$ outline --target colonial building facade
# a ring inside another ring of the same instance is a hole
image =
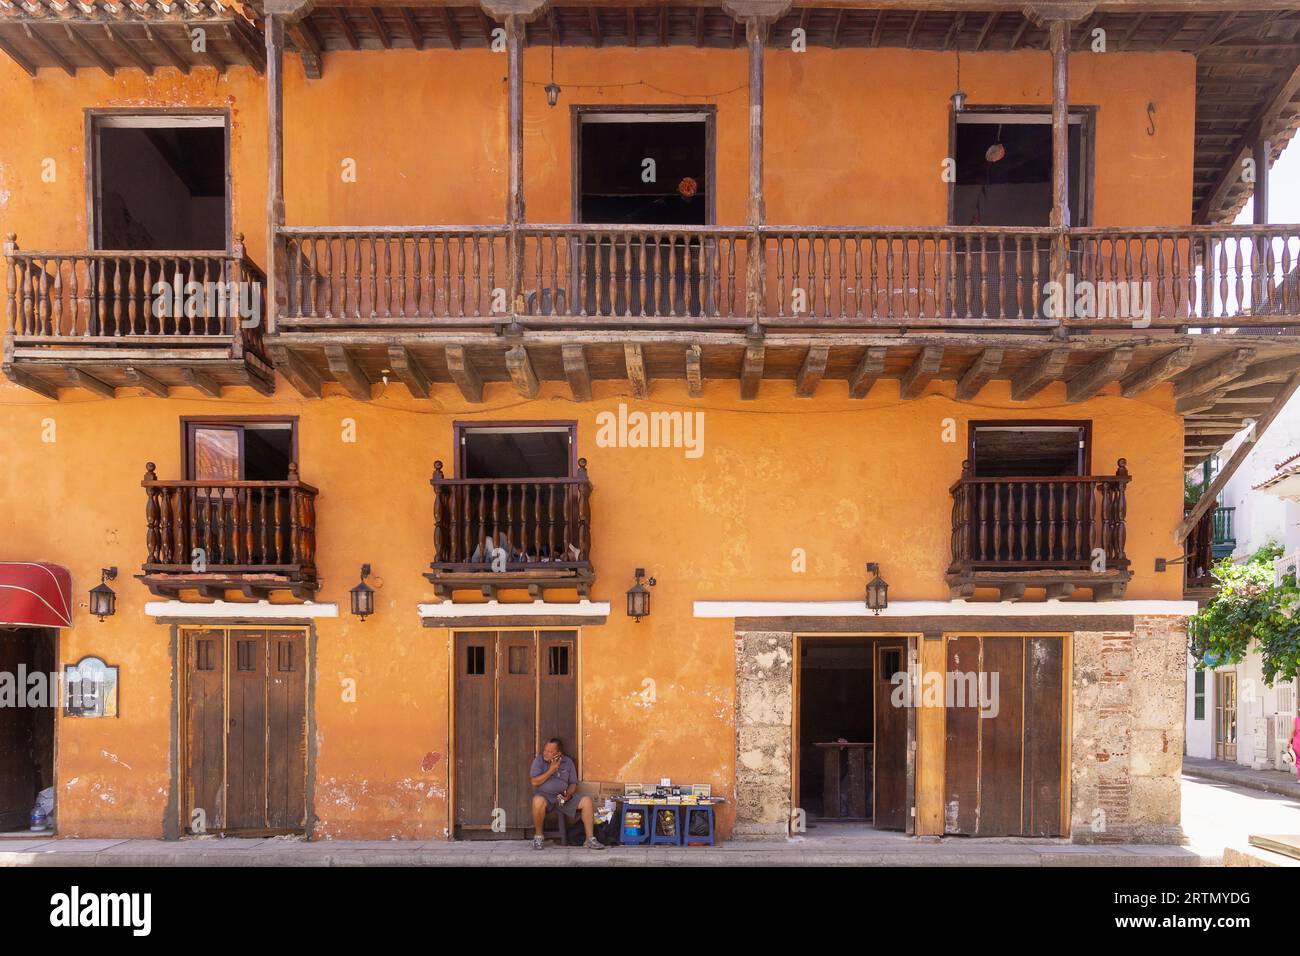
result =
[[[1277,47],[1297,41],[1300,17],[1281,3],[1128,2],[602,3],[493,0],[477,3],[0,3],[0,230],[6,237],[1,571],[4,668],[101,676],[89,697],[56,708],[0,708],[6,827],[49,787],[62,837],[301,832],[316,838],[435,839],[522,835],[528,829],[528,760],[554,735],[605,794],[660,780],[711,787],[724,839],[863,825],[912,833],[1177,842],[1185,691],[1184,541],[1203,515],[1182,512],[1183,475],[1250,417],[1263,429],[1300,381],[1300,350],[1287,337],[1237,334],[1300,322],[1300,226],[1227,226],[1293,131],[1299,74]]]

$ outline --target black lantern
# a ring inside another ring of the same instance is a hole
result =
[[[101,623],[106,617],[115,614],[116,594],[106,582],[110,580],[115,580],[117,575],[117,567],[101,569],[101,584],[91,589],[89,596],[89,608],[91,613],[98,616]]]
[[[868,573],[874,575],[866,587],[866,606],[877,615],[888,606],[888,584],[879,576],[879,563],[867,563],[866,569]]]
[[[559,96],[561,92],[561,87],[552,80],[544,88],[549,108],[557,105]]]
[[[367,563],[361,566],[361,580],[355,587],[350,590],[351,602],[351,612],[363,621],[370,615],[374,614],[374,589],[365,583],[371,572],[371,565]]]
[[[950,99],[954,113],[959,113],[964,111],[966,103],[967,95],[961,88],[960,79],[960,50],[956,49],[956,91],[951,95]]]
[[[655,578],[649,578],[647,585],[642,585],[642,580],[645,576],[645,568],[636,568],[635,573],[635,585],[627,591],[627,615],[634,617],[634,621],[638,623],[643,616],[648,616],[650,612],[650,593],[647,587],[653,587],[656,583]]]

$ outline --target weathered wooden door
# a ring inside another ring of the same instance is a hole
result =
[[[1236,671],[1216,671],[1214,676],[1216,697],[1215,712],[1215,748],[1216,760],[1235,762],[1237,758],[1237,676]]]
[[[185,631],[185,817],[181,823],[186,830],[271,832],[302,830],[306,824],[306,633],[300,629],[255,630],[210,628]]]
[[[454,639],[455,749],[455,803],[457,828],[464,831],[501,834],[531,826],[531,786],[528,772],[532,760],[549,737],[558,736],[565,742],[565,752],[577,762],[576,632],[511,631],[507,632],[457,632]]]
[[[906,821],[907,750],[908,746],[908,708],[898,705],[893,693],[898,685],[895,676],[907,672],[907,642],[900,640],[877,640],[874,644],[873,708],[874,712],[873,826],[878,829],[904,830]]]
[[[1063,833],[1062,812],[1064,647],[1062,637],[950,636],[947,643],[945,773],[945,833],[986,836],[1057,836]]]

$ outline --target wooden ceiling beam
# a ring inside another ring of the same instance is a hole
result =
[[[1011,397],[1015,401],[1025,401],[1031,398],[1052,382],[1059,380],[1068,360],[1069,350],[1062,348],[1057,348],[1044,353],[1021,371],[1012,381]]]
[[[136,367],[129,366],[124,369],[124,375],[130,385],[140,387],[158,397],[167,398],[169,394],[168,386],[152,375]]]
[[[111,77],[115,75],[116,68],[94,45],[89,42],[76,30],[69,24],[65,23],[64,28],[68,39],[90,59],[107,75]]]
[[[1132,398],[1185,371],[1192,360],[1192,347],[1182,347],[1169,353],[1124,377],[1121,381],[1121,394],[1127,398]]]
[[[398,345],[390,345],[388,350],[390,367],[395,376],[405,385],[414,398],[425,399],[430,397],[431,383],[430,376],[415,356],[406,347]]]
[[[978,35],[975,47],[975,52],[979,52],[983,50],[985,44],[993,28],[998,21],[1000,14],[996,12],[991,12],[987,16],[983,25]]]
[[[403,6],[398,8],[399,15],[406,33],[416,50],[423,50],[425,42],[424,36],[417,23],[410,8]]]
[[[342,9],[335,7],[332,10],[333,16],[351,50],[355,51],[360,49],[360,42],[355,30]]]
[[[34,78],[37,76],[37,67],[25,57],[17,51],[17,49],[2,37],[0,37],[0,52],[4,53],[20,68],[30,76]]]
[[[887,354],[887,349],[883,347],[868,347],[861,360],[849,378],[849,397],[855,399],[864,399],[875,383],[883,374],[885,361]]]
[[[624,345],[624,354],[626,374],[634,396],[643,400],[649,398],[650,384],[649,378],[646,368],[642,346],[638,344],[629,343]]]
[[[580,402],[590,401],[592,396],[590,373],[584,347],[580,344],[564,344],[562,348],[562,357],[565,374],[574,400]]]
[[[514,384],[520,396],[526,399],[531,399],[536,397],[539,391],[539,381],[529,355],[525,347],[521,344],[509,348],[505,354],[505,363]]]
[[[76,67],[38,30],[33,30],[33,24],[25,22],[22,25],[25,34],[29,40],[41,47],[54,62],[70,76],[76,77]]]
[[[939,371],[944,353],[944,347],[936,345],[930,345],[922,348],[900,382],[900,395],[904,400],[917,399]]]
[[[830,352],[830,345],[813,345],[808,350],[796,377],[795,396],[801,398],[812,398],[815,394],[818,386],[824,376]]]
[[[1239,377],[1253,359],[1255,352],[1254,348],[1242,348],[1201,365],[1179,377],[1175,382],[1175,399],[1184,399],[1203,394],[1230,380]]]
[[[688,385],[688,394],[694,398],[701,397],[703,392],[702,355],[702,347],[697,344],[691,344],[686,351],[686,377]]]
[[[336,379],[352,397],[360,401],[369,401],[371,397],[371,386],[369,380],[350,351],[340,345],[326,345],[325,352],[330,370]]]
[[[68,374],[77,385],[105,398],[113,400],[116,396],[114,387],[103,381],[84,369],[76,367],[68,368]]]
[[[999,370],[1005,354],[1002,349],[990,348],[982,351],[962,376],[957,385],[956,396],[959,401],[971,401]]]
[[[452,49],[461,49],[461,40],[459,32],[449,10],[442,6],[438,11],[443,27],[448,39],[449,44]]]
[[[302,397],[312,399],[321,399],[323,391],[323,381],[321,375],[295,351],[284,347],[271,346],[271,353],[278,373],[284,376]]]
[[[1067,402],[1081,402],[1092,398],[1108,385],[1119,380],[1131,363],[1134,352],[1133,347],[1120,347],[1102,355],[1072,377],[1067,384]]]
[[[180,368],[180,375],[183,383],[198,390],[203,394],[211,398],[221,398],[221,385],[207,373],[191,367]]]
[[[373,27],[380,42],[384,49],[392,49],[392,38],[377,9],[373,6],[367,6],[364,11],[367,18]]]
[[[463,345],[449,345],[445,350],[445,360],[450,376],[468,402],[478,404],[482,402],[484,386],[481,375]]]
[[[144,27],[146,35],[169,63],[184,75],[189,75],[191,67],[189,62],[179,54],[166,37],[161,28],[162,24],[151,25],[146,23]]]

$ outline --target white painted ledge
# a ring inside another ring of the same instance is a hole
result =
[[[831,617],[862,617],[877,616],[885,618],[936,616],[989,617],[1036,617],[1048,615],[1083,616],[1134,615],[1161,615],[1182,616],[1195,614],[1198,608],[1195,601],[1125,600],[1086,602],[1051,600],[1036,602],[975,602],[959,601],[908,601],[892,602],[878,615],[873,615],[861,601],[797,602],[763,601],[694,601],[694,618]]]
[[[482,617],[486,619],[502,617],[538,617],[555,616],[599,618],[609,616],[611,606],[609,602],[595,602],[585,601],[561,604],[544,602],[508,603],[491,601],[480,603],[461,603],[445,602],[416,605],[421,620],[451,618]]]
[[[240,603],[236,602],[219,601],[208,603],[173,601],[146,602],[145,613],[160,619],[187,618],[233,619],[240,618],[288,620],[293,619],[338,618],[338,604],[332,603],[275,604],[265,601]]]

